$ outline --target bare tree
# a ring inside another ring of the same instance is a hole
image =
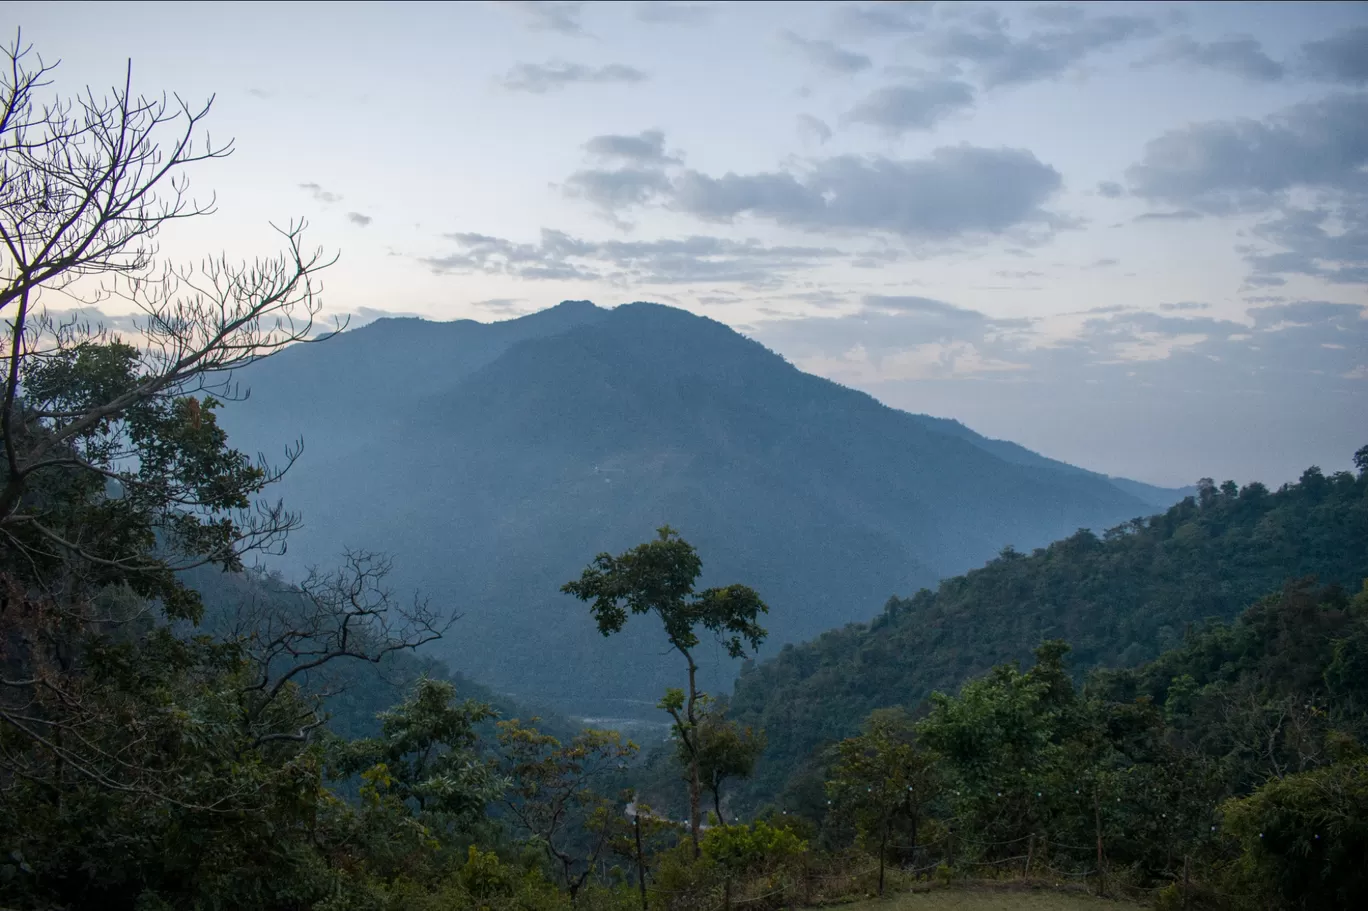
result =
[[[111,91],[43,100],[54,70],[17,37],[0,55],[0,452],[0,799],[22,781],[59,801],[73,782],[203,808],[241,804],[242,793],[188,792],[166,770],[196,742],[227,757],[241,749],[291,749],[318,725],[317,703],[291,685],[339,658],[378,659],[437,637],[445,627],[424,602],[400,610],[381,584],[389,564],[370,555],[353,555],[339,572],[313,575],[298,594],[300,610],[287,617],[264,617],[250,636],[228,643],[150,635],[150,604],[172,619],[198,620],[201,604],[176,573],[204,562],[240,570],[245,552],[278,550],[297,519],[280,505],[256,498],[297,459],[302,444],[287,448],[282,466],[232,450],[214,417],[221,399],[239,396],[232,372],[293,344],[319,340],[320,272],[336,259],[305,247],[303,221],[277,228],[285,244],[279,255],[242,263],[219,255],[188,266],[163,261],[158,244],[163,228],[215,211],[189,194],[188,171],[231,154],[232,143],[214,143],[203,128],[212,104],[134,94],[130,69]],[[79,316],[107,304],[135,314],[128,342]],[[137,660],[104,648],[120,634],[143,650]],[[135,662],[162,668],[161,689],[140,690],[152,675]],[[212,781],[199,771],[181,781]],[[74,305],[76,316],[53,315]],[[89,673],[98,652],[101,671]]]
[[[4,320],[0,430],[4,450],[0,470],[0,539],[23,552],[39,551],[35,565],[60,556],[137,571],[145,562],[139,554],[106,552],[55,523],[51,499],[34,494],[47,482],[68,486],[73,475],[93,474],[125,494],[155,487],[163,528],[197,514],[210,517],[226,530],[215,547],[181,555],[187,564],[201,558],[230,563],[246,550],[276,548],[297,519],[275,504],[248,504],[244,497],[215,499],[191,478],[148,478],[137,471],[146,447],[129,418],[141,408],[179,406],[193,422],[219,397],[235,397],[232,372],[291,344],[318,339],[314,323],[320,309],[318,273],[334,260],[303,246],[303,221],[279,229],[286,247],[278,256],[238,264],[222,255],[191,266],[161,262],[157,242],[162,229],[175,222],[213,213],[213,200],[202,204],[189,195],[188,169],[230,155],[231,143],[214,143],[203,128],[213,100],[194,107],[178,96],[151,98],[133,94],[130,68],[122,84],[101,97],[88,90],[73,99],[41,102],[36,95],[51,83],[52,67],[16,38],[0,62],[0,315]],[[45,308],[53,300],[85,306],[111,303],[134,311],[137,345],[120,348],[126,353],[117,377],[99,376],[92,349],[112,343],[109,332],[74,319],[54,319]],[[283,468],[257,462],[255,474],[239,476],[241,494],[254,494],[279,476],[298,455],[298,447],[287,450]],[[66,385],[39,382],[44,365],[65,364]],[[173,534],[162,539],[163,548],[180,541]]]

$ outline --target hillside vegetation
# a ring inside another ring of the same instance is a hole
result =
[[[1126,523],[1097,536],[1085,530],[1028,554],[1008,549],[983,567],[906,598],[893,598],[874,621],[832,631],[743,671],[730,704],[735,719],[766,730],[770,745],[753,781],[754,800],[780,792],[820,745],[849,735],[872,709],[898,705],[915,708],[936,689],[946,689],[997,664],[1025,659],[1039,642],[1056,637],[1072,644],[1074,668],[1132,665],[1182,643],[1187,628],[1208,618],[1230,619],[1263,594],[1296,577],[1314,576],[1325,582],[1354,586],[1368,574],[1368,476],[1342,473],[1328,477],[1312,467],[1297,482],[1271,492],[1261,484],[1204,483],[1198,494],[1149,519]]]

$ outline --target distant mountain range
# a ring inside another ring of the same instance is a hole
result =
[[[1101,529],[1180,500],[1183,493],[1096,474],[978,434],[956,422],[894,410],[859,392],[808,374],[718,322],[660,305],[638,303],[605,310],[580,300],[502,323],[384,319],[319,344],[294,347],[241,373],[251,398],[225,407],[222,422],[238,448],[275,454],[301,436],[307,448],[277,491],[307,522],[291,539],[285,571],[332,562],[345,546],[393,553],[397,586],[417,589],[464,615],[441,650],[455,667],[498,690],[554,703],[579,714],[650,706],[680,674],[652,624],[642,617],[610,641],[598,636],[582,604],[557,593],[597,552],[631,547],[668,522],[700,549],[706,585],[742,581],[758,589],[771,606],[767,651],[876,614],[891,594],[906,594],[982,563],[1008,545],[1027,550],[1086,527]],[[704,662],[708,686],[727,687],[737,667],[711,653]]]

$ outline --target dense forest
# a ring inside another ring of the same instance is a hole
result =
[[[1098,665],[1129,666],[1182,643],[1189,628],[1210,618],[1228,619],[1289,579],[1311,576],[1353,588],[1368,575],[1368,480],[1347,472],[1330,476],[1310,467],[1299,481],[1272,492],[1256,481],[1246,485],[1202,483],[1196,495],[1151,518],[1129,522],[1098,535],[1085,530],[1027,555],[1009,548],[985,566],[907,598],[893,598],[873,622],[834,630],[743,671],[730,705],[733,718],[766,731],[770,744],[754,778],[753,802],[780,792],[821,744],[846,737],[872,709],[900,705],[912,711],[935,690],[949,688],[1000,663],[1026,659],[1041,640],[1060,638],[1072,644],[1072,665],[1081,672]]]
[[[671,527],[616,553],[579,540],[575,567],[553,577],[567,613],[601,638],[651,642],[667,744],[649,755],[619,731],[586,728],[478,686],[429,657],[467,622],[451,605],[397,585],[391,556],[353,549],[291,581],[253,563],[281,551],[303,519],[269,496],[290,466],[247,457],[218,420],[240,369],[317,342],[317,275],[330,261],[303,246],[303,225],[286,226],[277,258],[152,273],[159,229],[209,212],[186,199],[181,170],[228,152],[198,140],[203,111],[115,92],[68,107],[34,101],[52,70],[16,42],[0,83],[3,217],[9,258],[0,304],[9,327],[0,401],[0,905],[24,911],[604,911],[814,907],[912,886],[924,890],[1008,882],[1219,911],[1364,907],[1368,891],[1368,446],[1355,454],[1356,474],[1308,472],[1281,490],[1206,483],[1168,512],[1096,535],[1084,531],[1028,555],[1007,550],[985,567],[889,605],[883,615],[750,667],[731,700],[711,686],[704,661],[753,662],[787,607],[745,573],[745,558],[703,571],[705,553]],[[134,343],[82,323],[53,321],[36,303],[44,290],[74,294],[85,276],[108,278],[145,315]],[[1070,489],[1061,470],[1015,452],[1037,499],[1087,491],[1124,506],[1133,497],[1096,475]],[[1003,460],[948,430],[934,444],[964,477]],[[933,432],[897,417],[910,436]]]

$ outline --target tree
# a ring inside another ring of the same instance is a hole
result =
[[[722,786],[729,779],[749,778],[766,745],[765,734],[727,719],[724,711],[714,708],[703,714],[694,739],[697,745],[700,780],[702,786],[712,797],[713,807],[720,824],[726,826],[721,805]],[[681,738],[677,744],[681,764],[688,768],[692,759],[684,742]]]
[[[703,566],[695,550],[667,525],[658,529],[658,537],[616,556],[601,552],[577,580],[566,583],[561,590],[591,604],[591,613],[604,637],[622,630],[630,614],[655,614],[663,625],[669,646],[686,660],[689,689],[669,689],[659,705],[672,716],[674,733],[688,757],[691,837],[695,856],[699,856],[699,829],[701,822],[701,746],[696,737],[705,695],[697,688],[697,666],[693,653],[700,643],[699,627],[713,633],[732,658],[746,657],[746,647],[755,652],[767,634],[756,618],[769,609],[752,588],[736,584],[695,593],[694,586]]]
[[[915,851],[919,826],[938,787],[937,770],[933,756],[916,745],[912,721],[901,708],[875,710],[869,717],[861,734],[838,743],[827,790],[836,812],[853,818],[862,841],[879,856],[879,894],[883,895],[885,866],[890,837],[897,823],[906,823],[910,851]]]
[[[1362,754],[1330,766],[1269,781],[1248,797],[1228,800],[1222,807],[1226,830],[1243,849],[1237,869],[1257,888],[1278,898],[1287,908],[1361,908],[1368,900],[1368,871],[1362,861],[1368,853],[1368,760]]]
[[[559,868],[559,874],[573,902],[598,861],[625,834],[626,818],[622,812],[625,801],[613,801],[594,789],[605,779],[621,775],[638,750],[635,744],[623,741],[619,732],[585,729],[566,744],[515,719],[498,723],[498,739],[503,754],[499,767],[512,785],[503,799],[518,827],[530,834]],[[576,852],[573,846],[578,842],[584,850]]]
[[[254,461],[230,447],[214,416],[221,397],[233,397],[232,371],[298,342],[312,341],[320,304],[317,274],[332,261],[302,248],[303,223],[284,228],[285,253],[241,265],[224,258],[182,268],[158,261],[156,240],[164,229],[214,210],[190,198],[186,170],[230,153],[201,135],[209,108],[133,95],[130,75],[107,95],[41,104],[35,99],[54,71],[16,38],[0,71],[0,314],[6,323],[0,360],[0,641],[7,651],[0,681],[0,724],[32,748],[19,754],[45,753],[67,771],[111,787],[145,788],[160,778],[109,755],[78,731],[93,721],[83,707],[97,700],[79,678],[95,653],[88,637],[144,632],[155,607],[169,620],[198,619],[201,601],[176,572],[205,562],[238,570],[247,551],[277,549],[298,519],[281,506],[253,499],[288,468],[300,449],[287,449],[283,466]],[[111,301],[135,311],[133,345],[70,316],[61,319],[43,309],[52,295],[90,305]]]
[[[335,775],[370,774],[370,781],[417,811],[418,819],[447,828],[482,816],[487,804],[499,795],[501,782],[475,750],[479,740],[477,725],[496,717],[491,706],[471,700],[456,701],[455,686],[450,682],[426,677],[417,683],[408,699],[381,715],[382,734],[343,745],[335,758]]]

